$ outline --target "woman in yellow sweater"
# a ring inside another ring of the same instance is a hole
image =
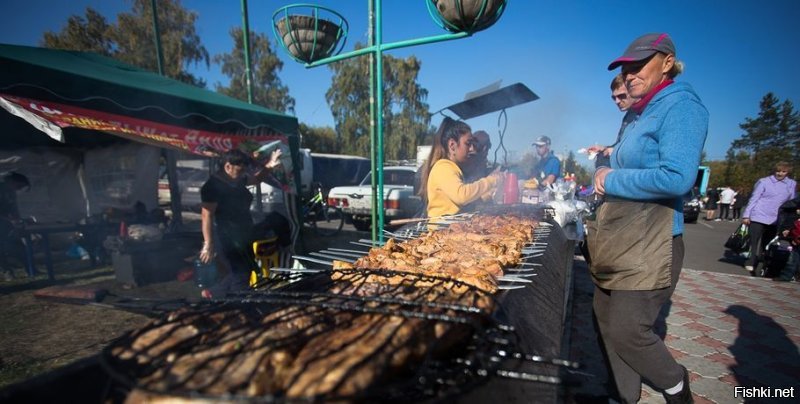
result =
[[[488,176],[471,183],[464,183],[463,170],[476,155],[475,141],[470,128],[466,123],[445,117],[436,134],[431,152],[424,166],[420,189],[420,195],[427,204],[427,216],[432,218],[459,213],[465,206],[478,200],[490,200],[496,190],[499,177],[503,174],[498,171],[493,172]]]

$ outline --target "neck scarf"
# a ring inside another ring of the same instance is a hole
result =
[[[647,94],[641,99],[633,104],[630,108],[632,110],[638,115],[641,114],[651,99],[661,90],[675,81],[668,79],[658,85],[654,88]]]

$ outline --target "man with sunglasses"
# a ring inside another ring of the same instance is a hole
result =
[[[637,99],[629,96],[622,74],[617,74],[612,81],[610,85],[611,93],[611,99],[617,106],[621,112],[627,112],[630,107]],[[608,167],[610,164],[609,157],[613,151],[613,147],[618,143],[625,128],[632,118],[626,114],[619,129],[617,139],[612,145],[608,146],[594,145],[587,148],[587,153],[597,153],[597,157],[595,163],[595,168],[604,167]]]

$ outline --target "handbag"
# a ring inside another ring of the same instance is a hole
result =
[[[672,229],[674,217],[674,210],[667,201],[632,201],[607,197],[605,202],[597,208],[595,219],[587,221],[587,239],[589,254],[591,258],[590,267],[594,283],[601,288],[612,290],[653,290],[671,286],[672,244]]]
[[[732,233],[724,244],[725,248],[729,249],[735,253],[739,253],[743,251],[748,251],[750,247],[750,240],[749,225],[743,224]]]

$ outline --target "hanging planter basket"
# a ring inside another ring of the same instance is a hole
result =
[[[294,59],[303,63],[311,63],[338,54],[342,49],[345,43],[348,30],[347,21],[340,15],[334,11],[323,7],[305,4],[298,4],[282,7],[273,14],[273,32],[278,41],[290,54]]]
[[[473,33],[486,29],[493,25],[500,17],[506,8],[507,0],[427,0],[426,3],[430,15],[438,25],[448,31],[456,33],[464,32]]]

